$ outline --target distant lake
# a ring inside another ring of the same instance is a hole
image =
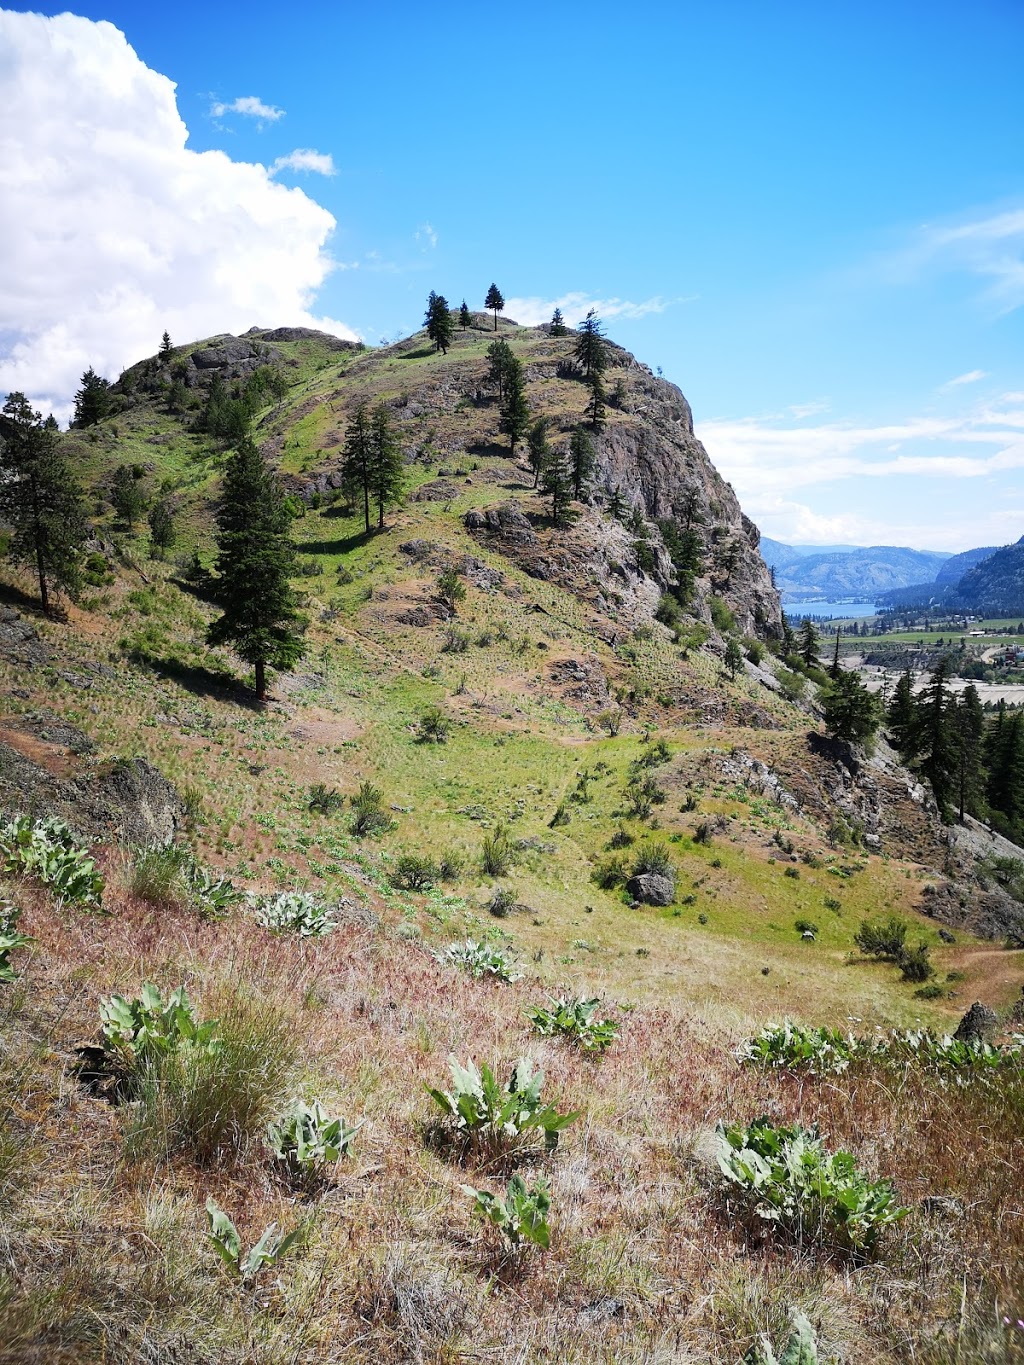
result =
[[[868,602],[841,602],[821,600],[822,601],[805,601],[783,602],[783,609],[788,618],[797,618],[809,616],[831,619],[838,618],[856,618],[871,617],[877,614],[875,604]]]

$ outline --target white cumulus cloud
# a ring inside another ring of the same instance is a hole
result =
[[[66,14],[53,17],[0,10],[0,394],[23,389],[37,405],[62,415],[87,365],[113,378],[128,364],[155,351],[165,327],[176,342],[261,325],[315,325],[349,338],[355,334],[341,322],[312,316],[313,297],[333,266],[324,246],[336,223],[331,214],[300,190],[277,184],[264,166],[236,162],[220,151],[194,152],[186,147],[188,132],[178,112],[173,82],[145,66],[115,26]]]
[[[507,316],[522,325],[533,326],[549,322],[556,307],[561,309],[566,325],[576,327],[592,308],[601,319],[617,317],[636,320],[649,314],[662,312],[673,302],[657,296],[638,303],[617,298],[601,299],[593,298],[582,292],[569,292],[558,298],[546,299],[537,296],[508,298],[504,309]]]
[[[229,103],[221,102],[213,102],[210,112],[214,118],[219,118],[231,113],[253,118],[261,122],[265,121],[274,122],[282,118],[286,112],[272,105],[268,105],[257,96],[242,96]]]
[[[336,175],[336,167],[331,154],[325,154],[312,149],[296,149],[291,152],[275,159],[270,168],[272,176],[282,170],[289,170],[300,173],[314,173],[326,176]]]

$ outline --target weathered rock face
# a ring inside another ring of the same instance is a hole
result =
[[[955,1040],[971,1043],[979,1043],[987,1041],[998,1025],[998,1019],[995,1012],[976,1000],[962,1018],[954,1034]]]
[[[693,521],[705,544],[707,572],[697,585],[697,608],[703,619],[709,621],[708,599],[712,592],[724,597],[744,634],[770,636],[781,633],[781,606],[768,569],[759,552],[760,531],[742,511],[732,487],[722,479],[700,441],[694,435],[691,408],[680,390],[668,381],[654,377],[628,353],[613,351],[614,362],[626,367],[626,408],[630,421],[610,424],[598,442],[598,483],[607,496],[618,488],[622,497],[652,520]]]

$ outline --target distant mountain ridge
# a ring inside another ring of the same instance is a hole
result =
[[[851,597],[869,601],[880,593],[933,581],[951,556],[943,552],[918,551],[907,547],[890,546],[817,548],[811,547],[797,548],[762,537],[760,549],[766,561],[775,571],[776,584],[784,597],[790,600],[831,600]]]

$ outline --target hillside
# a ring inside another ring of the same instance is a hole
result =
[[[486,370],[491,321],[479,316],[444,357],[420,335],[372,352],[291,328],[209,339],[133,365],[113,390],[113,412],[65,438],[97,521],[88,594],[58,622],[38,615],[29,575],[0,560],[0,815],[60,816],[99,861],[103,908],[58,892],[53,851],[3,855],[0,894],[32,941],[10,951],[18,980],[0,984],[0,1177],[6,1232],[0,1267],[0,1362],[287,1363],[386,1361],[737,1362],[765,1330],[781,1349],[790,1308],[809,1314],[823,1360],[862,1364],[983,1358],[1003,1336],[992,1307],[1020,1312],[1022,1068],[948,1072],[908,1051],[896,1064],[863,1054],[836,1072],[739,1065],[735,1049],[762,1025],[789,1017],[873,1037],[895,1028],[951,1029],[975,998],[998,1012],[1004,1041],[1020,986],[1024,922],[1011,869],[1017,851],[976,829],[942,830],[927,795],[881,741],[871,756],[825,739],[811,688],[774,657],[782,616],[752,525],[696,440],[684,395],[615,347],[593,489],[569,529],[556,528],[523,460],[511,458]],[[239,661],[208,644],[213,515],[227,443],[196,427],[216,383],[229,401],[261,370],[272,371],[252,432],[291,490],[307,634],[305,660],[257,707]],[[830,1148],[848,1148],[869,1178],[891,1177],[906,1213],[867,1250],[824,1238],[818,1218],[787,1242],[725,1188],[714,1158],[715,1124],[751,1122],[818,1124]],[[545,1070],[543,1096],[575,1117],[554,1148],[460,1143],[425,1088],[451,1086],[448,1057],[491,1065],[502,1085],[525,1053]],[[406,454],[406,498],[370,536],[339,485],[346,426],[361,399],[388,403]],[[223,1046],[109,1053],[99,1034],[103,999],[138,996],[144,981],[187,992]],[[295,1094],[362,1125],[323,1181],[302,1185],[267,1153],[266,1125]],[[528,400],[560,443],[581,417],[587,392],[570,365],[573,340],[501,321],[500,332],[526,366]],[[512,1252],[474,1218],[465,1186],[502,1191],[514,1172],[550,1185],[551,1249]],[[249,1280],[232,1279],[204,1237],[208,1197],[234,1217],[247,1250],[273,1220],[301,1243]],[[620,1031],[603,1057],[537,1031],[526,1012],[558,994],[595,998]],[[179,542],[164,559],[110,505],[113,471],[124,464],[173,505]],[[931,991],[857,945],[863,920],[897,914],[935,968]],[[706,560],[686,607],[665,610],[676,575],[664,538],[686,518],[699,529]],[[289,931],[278,895],[302,891],[330,910],[330,933]],[[505,956],[515,980],[460,969],[459,942]],[[453,566],[467,592],[454,610],[438,597],[438,572]],[[730,639],[744,650],[734,678],[722,664]]]
[[[942,564],[934,580],[936,584],[945,586],[958,584],[967,572],[997,552],[999,547],[989,547],[976,548],[953,555]]]
[[[996,551],[968,570],[961,578],[956,588],[954,602],[958,608],[983,616],[1012,616],[1024,614],[1024,536],[1020,541]]]
[[[919,551],[903,547],[876,546],[845,551],[801,555],[777,567],[776,583],[784,598],[801,600],[819,598],[825,600],[848,598],[871,600],[875,595],[890,590],[932,581],[949,556],[936,552]]]

